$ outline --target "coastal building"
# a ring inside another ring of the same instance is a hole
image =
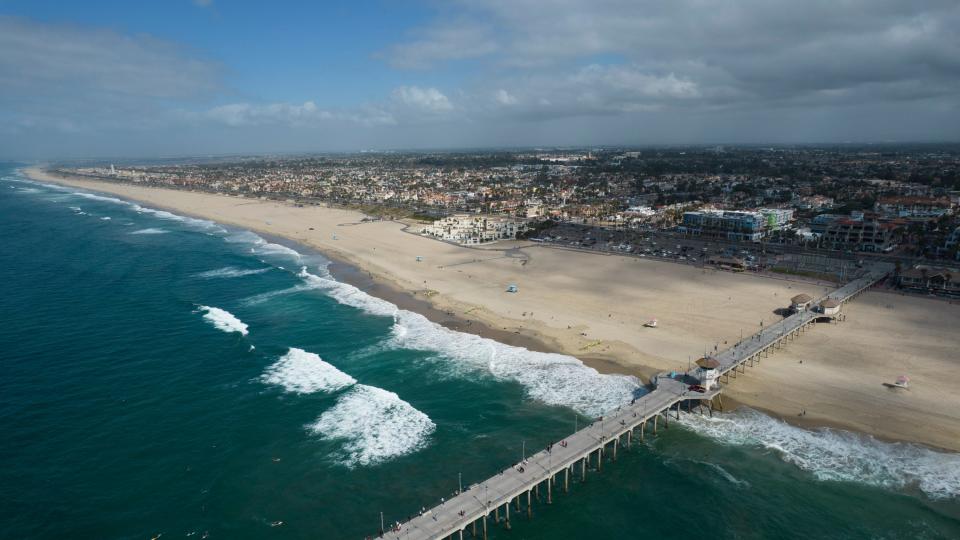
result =
[[[799,312],[808,310],[811,305],[814,299],[809,295],[805,293],[801,293],[791,298],[791,302],[790,309],[795,312]]]
[[[841,302],[833,298],[829,298],[820,303],[819,310],[823,316],[833,318],[839,314],[842,304]]]
[[[823,236],[825,247],[833,249],[846,249],[870,252],[881,252],[893,246],[893,231],[897,225],[890,223],[882,223],[876,220],[845,218],[841,218],[832,221],[827,227]]]
[[[898,197],[883,197],[878,199],[874,206],[875,211],[884,216],[917,219],[933,219],[952,214],[954,210],[954,204],[949,197],[896,196]]]
[[[507,239],[516,239],[519,235],[527,230],[527,222],[520,220],[506,217],[463,214],[458,214],[440,219],[421,229],[421,234],[465,245],[477,245]]]
[[[951,253],[953,253],[956,260],[960,261],[960,237],[960,226],[958,226],[947,238],[944,243],[943,254],[947,256]]]
[[[899,286],[903,288],[921,292],[954,296],[960,296],[960,269],[955,268],[927,265],[917,265],[917,266],[901,272],[899,278]]]
[[[691,235],[740,241],[759,241],[771,232],[786,228],[793,218],[793,209],[763,209],[756,211],[741,211],[709,210],[684,212],[682,224],[679,228],[680,231]]]

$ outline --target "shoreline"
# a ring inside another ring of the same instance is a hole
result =
[[[34,167],[22,168],[24,175],[36,181],[44,181],[105,194],[140,204],[148,204],[158,209],[198,219],[208,220],[254,232],[273,243],[289,243],[299,251],[314,251],[330,261],[328,269],[333,277],[339,281],[352,285],[373,296],[390,302],[402,309],[420,314],[429,320],[451,330],[472,334],[508,345],[524,348],[535,352],[552,353],[572,356],[554,341],[532,329],[517,330],[513,331],[497,328],[483,320],[464,317],[449,309],[444,309],[432,303],[418,291],[407,291],[396,282],[383,274],[370,272],[343,254],[332,250],[319,248],[301,240],[243,224],[223,222],[202,214],[188,212],[176,207],[128,197],[111,191],[101,191],[86,184],[126,185],[76,176],[62,176]],[[645,386],[659,370],[647,367],[629,367],[605,356],[575,355],[577,359],[602,374],[635,375]],[[146,189],[161,190],[166,188],[142,186]],[[31,173],[42,175],[41,179],[34,177]],[[181,190],[166,189],[175,193]]]
[[[23,168],[23,173],[33,180],[54,183],[102,193],[184,215],[217,222],[252,231],[267,238],[276,238],[308,251],[316,251],[331,261],[329,269],[335,279],[355,286],[369,294],[396,304],[399,308],[421,314],[431,321],[452,330],[474,334],[503,343],[536,351],[556,353],[574,356],[598,372],[632,375],[644,382],[663,368],[644,363],[643,359],[631,363],[620,358],[618,354],[635,356],[630,345],[605,342],[605,351],[579,350],[582,354],[571,354],[571,343],[562,343],[536,328],[542,322],[499,318],[496,313],[485,314],[486,309],[450,298],[445,298],[441,293],[427,294],[428,288],[419,289],[335,246],[320,246],[306,238],[258,227],[253,224],[190,211],[181,206],[164,204],[130,195],[124,187],[161,192],[196,194],[191,192],[119,183],[107,183],[79,177],[60,177],[32,168]],[[913,443],[948,452],[960,451],[960,445],[956,446],[885,431],[870,425],[819,414],[809,416],[792,416],[781,406],[769,406],[741,382],[728,387],[725,397],[731,411],[740,406],[747,406],[792,425],[807,429],[826,428],[863,433],[884,441]],[[284,203],[247,198],[236,198],[223,195],[202,194],[206,197],[215,197],[236,202],[293,207]],[[508,249],[475,249],[477,256],[505,253]],[[751,370],[749,379],[764,379],[764,370]],[[773,386],[778,382],[770,379],[766,384]],[[415,236],[405,230],[402,234]]]

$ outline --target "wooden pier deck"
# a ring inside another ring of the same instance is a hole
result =
[[[674,377],[659,377],[655,389],[622,406],[552,446],[528,457],[524,462],[515,464],[487,480],[470,486],[452,498],[395,527],[390,527],[379,536],[390,539],[432,540],[450,537],[462,540],[465,532],[486,538],[492,521],[510,529],[510,522],[519,512],[532,517],[532,502],[544,496],[548,505],[558,490],[568,491],[571,482],[585,479],[593,463],[602,471],[605,453],[616,461],[618,446],[631,444],[635,435],[643,439],[648,429],[656,433],[660,419],[666,424],[674,407],[678,418],[682,402],[702,406],[705,402],[712,415],[712,399],[722,391],[722,387],[705,393],[690,390],[695,370]],[[782,342],[793,339],[817,318],[817,313],[801,312],[787,317],[714,356],[720,363],[720,372],[729,378],[769,353],[770,349],[782,346]],[[870,268],[864,276],[835,290],[817,301],[833,298],[841,302],[848,301],[888,275],[894,267],[888,264],[877,264]]]

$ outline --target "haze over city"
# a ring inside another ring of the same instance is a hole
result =
[[[691,0],[665,3],[605,0],[438,2],[270,2],[185,1],[154,3],[8,1],[0,9],[0,157],[29,159],[102,156],[153,156],[212,153],[333,151],[369,149],[651,144],[954,141],[960,134],[960,7],[955,1],[810,1],[752,0],[723,4]]]

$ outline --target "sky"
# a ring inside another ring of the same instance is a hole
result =
[[[36,160],[93,157],[148,157],[250,153],[553,146],[772,143],[957,141],[960,137],[960,4],[957,0],[494,0],[308,2],[219,0],[97,1],[0,0],[0,159]]]

